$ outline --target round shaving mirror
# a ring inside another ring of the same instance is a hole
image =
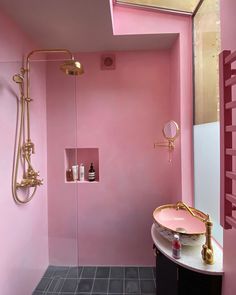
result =
[[[168,121],[164,126],[162,132],[163,130],[163,134],[166,139],[170,141],[174,141],[179,134],[179,129],[178,125],[175,121],[171,120],[172,121]]]

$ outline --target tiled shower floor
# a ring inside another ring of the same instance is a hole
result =
[[[155,268],[151,267],[67,267],[49,266],[40,282],[33,293],[33,295],[76,295],[76,294],[83,295],[88,295],[92,294],[96,295],[111,294],[117,295],[124,294],[137,294],[154,295],[156,287],[155,278]]]

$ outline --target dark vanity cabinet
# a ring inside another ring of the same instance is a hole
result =
[[[156,294],[159,295],[221,295],[222,275],[213,275],[205,274],[193,271],[188,269],[181,266],[169,259],[164,255],[156,249],[156,285],[157,289]]]

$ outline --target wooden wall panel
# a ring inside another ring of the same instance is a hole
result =
[[[206,0],[202,5],[194,18],[194,84],[195,88],[194,95],[194,124],[200,124],[218,121],[219,119],[219,76],[218,55],[220,51],[220,34],[219,11],[219,0]]]

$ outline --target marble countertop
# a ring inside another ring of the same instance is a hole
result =
[[[214,252],[214,257],[215,263],[212,265],[205,264],[202,259],[201,254],[201,250],[202,246],[182,246],[181,253],[181,259],[176,259],[172,257],[172,247],[170,242],[162,237],[158,232],[154,223],[151,228],[151,233],[152,239],[154,243],[158,250],[168,258],[181,266],[194,271],[211,275],[223,275],[223,252],[221,247],[212,239],[212,244]]]

